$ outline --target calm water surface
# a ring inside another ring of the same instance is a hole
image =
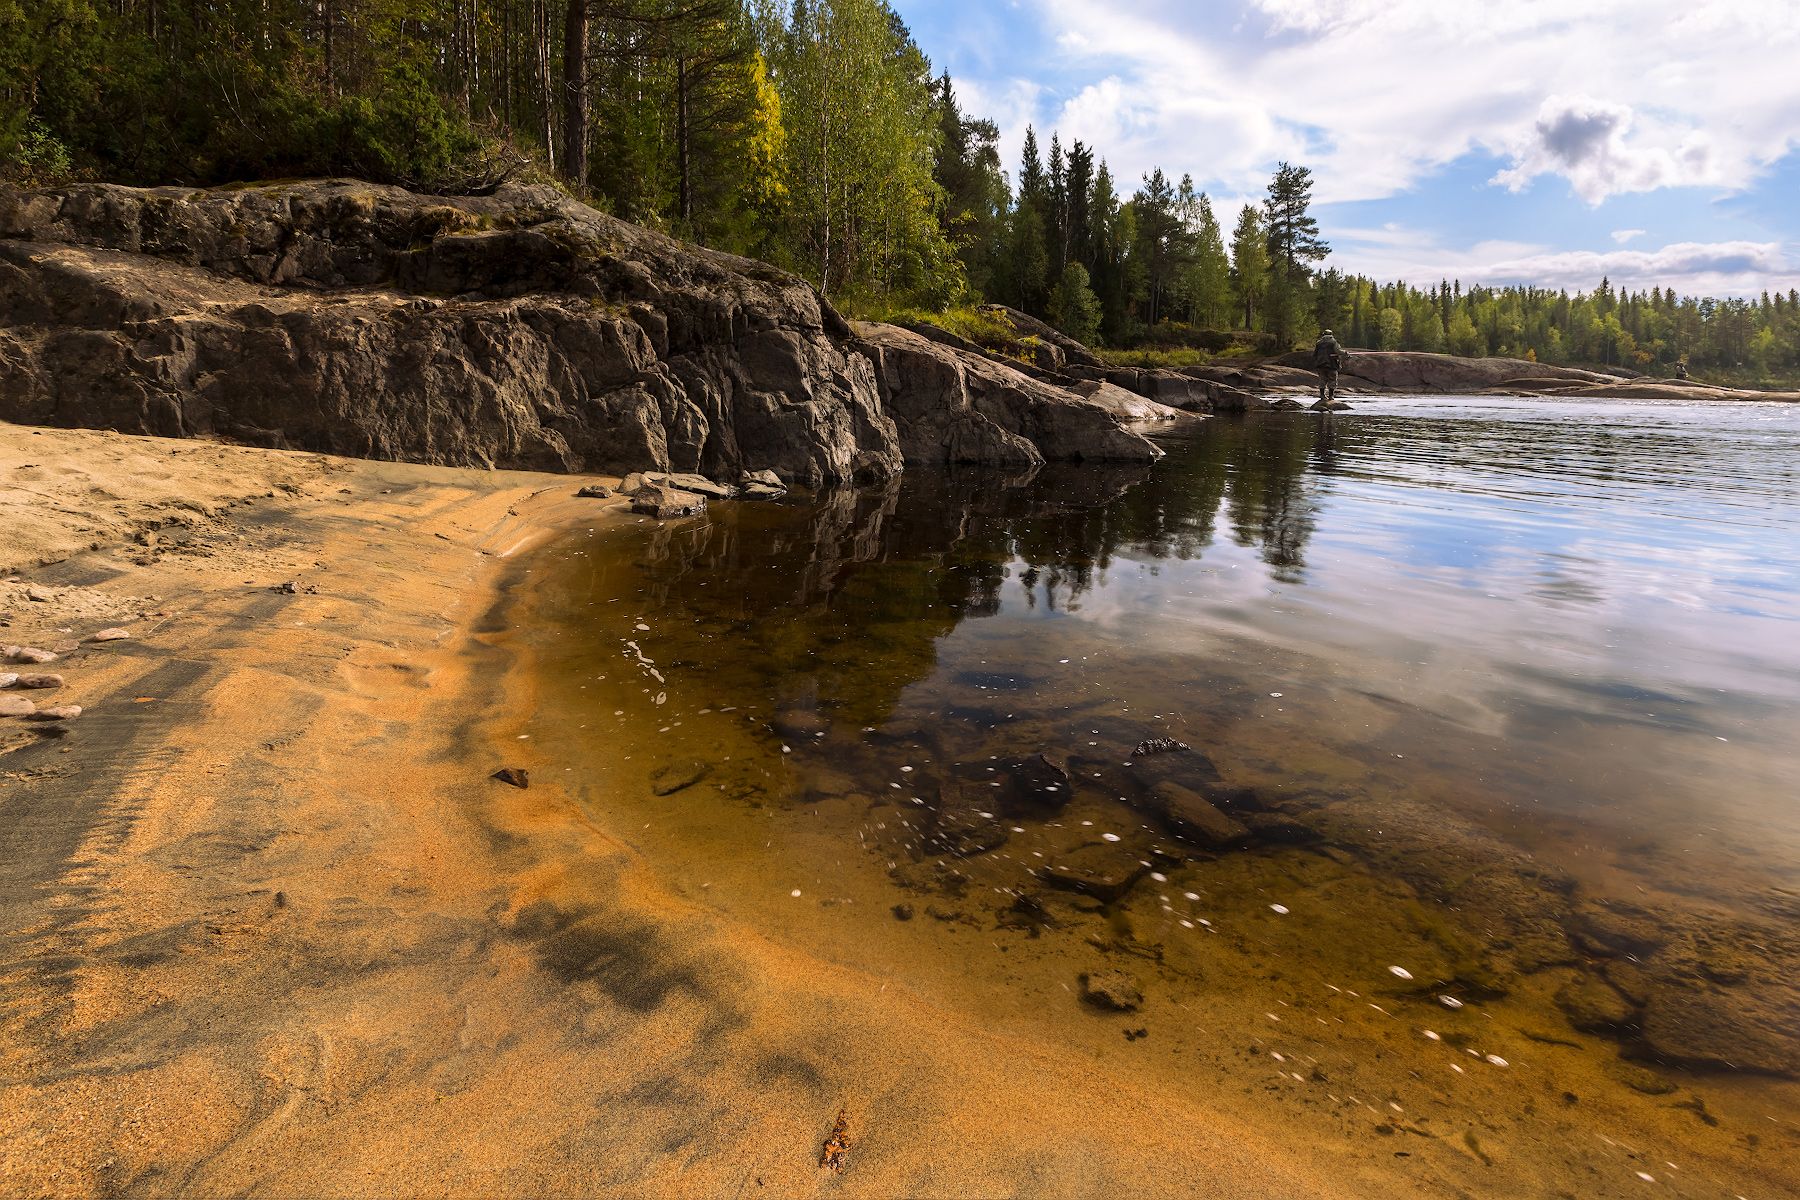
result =
[[[1446,1193],[1601,1195],[1665,1186],[1677,1194],[1767,1196],[1800,1190],[1800,879],[1800,407],[1400,397],[1328,421],[1302,414],[1195,422],[1165,437],[1168,457],[1152,469],[1050,468],[1030,478],[913,472],[901,486],[780,505],[717,505],[707,519],[572,537],[543,555],[533,574],[527,634],[549,666],[546,739],[604,825],[623,831],[687,894],[829,959],[865,968],[1001,1029],[1052,1039],[1162,1087],[1293,1131],[1350,1164],[1357,1180]],[[1139,1010],[1114,1014],[1081,1000],[1082,977],[1126,971],[1145,996]],[[1189,748],[1153,754],[1139,744],[1162,737]]]

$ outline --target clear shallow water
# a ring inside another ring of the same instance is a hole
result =
[[[705,520],[567,540],[537,564],[526,623],[549,668],[546,745],[566,759],[600,820],[631,834],[679,887],[820,955],[868,968],[1003,1027],[1057,1039],[1180,1089],[1205,1081],[1209,1100],[1322,1137],[1370,1171],[1430,1190],[1475,1187],[1589,1195],[1642,1186],[1639,1171],[1699,1194],[1766,1194],[1800,1185],[1791,1083],[1800,1035],[1800,809],[1793,784],[1800,758],[1800,408],[1437,398],[1376,400],[1329,422],[1303,414],[1199,423],[1167,439],[1169,457],[1152,469],[1051,468],[1030,479],[914,472],[899,489],[822,497],[815,505],[721,505]],[[1145,995],[1142,1010],[1113,1016],[1078,1000],[1082,975],[1130,972]],[[1187,743],[1187,753],[1134,754],[1157,736]]]

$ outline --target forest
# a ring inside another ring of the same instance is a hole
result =
[[[434,192],[481,192],[513,179],[551,182],[620,217],[800,273],[853,315],[956,314],[986,301],[1010,304],[1117,355],[1175,363],[1303,346],[1327,326],[1351,347],[1527,357],[1667,373],[1678,363],[1743,380],[1792,378],[1800,369],[1800,295],[1762,295],[1760,302],[1614,290],[1606,280],[1589,293],[1370,280],[1331,269],[1306,167],[1280,163],[1261,204],[1242,207],[1227,230],[1189,172],[1116,178],[1101,148],[1028,131],[1020,163],[1002,163],[996,123],[969,112],[885,0],[231,0],[0,0],[0,177],[34,186],[74,179],[199,185],[313,175],[350,175]]]

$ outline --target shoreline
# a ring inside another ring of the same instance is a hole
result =
[[[1329,1194],[1315,1173],[1281,1162],[1282,1150],[1184,1100],[1174,1122],[1167,1098],[1107,1078],[1108,1112],[1095,1121],[1090,1064],[996,1033],[857,972],[779,945],[665,889],[648,863],[587,814],[519,734],[536,712],[530,664],[505,628],[529,547],[605,511],[573,498],[577,477],[494,474],[0,425],[6,448],[89,466],[156,453],[195,454],[207,469],[177,472],[190,499],[217,473],[215,507],[169,542],[122,542],[172,514],[149,503],[142,469],[100,506],[63,505],[73,516],[44,545],[75,544],[108,517],[98,545],[28,575],[53,587],[54,601],[12,604],[8,641],[129,622],[133,638],[65,656],[66,692],[89,710],[60,737],[3,728],[0,809],[8,814],[0,964],[9,992],[0,1037],[0,1171],[23,1194],[495,1194],[499,1193],[860,1194],[1155,1190],[1196,1195]],[[820,1147],[842,1113],[852,1147],[842,1176],[819,1167]],[[529,791],[488,779],[502,765],[535,766]]]

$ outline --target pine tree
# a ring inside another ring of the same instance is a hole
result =
[[[1317,220],[1310,215],[1311,177],[1309,169],[1282,162],[1271,180],[1263,207],[1270,273],[1270,298],[1268,306],[1272,331],[1285,349],[1296,335],[1313,264],[1327,258],[1330,249],[1320,235]]]

